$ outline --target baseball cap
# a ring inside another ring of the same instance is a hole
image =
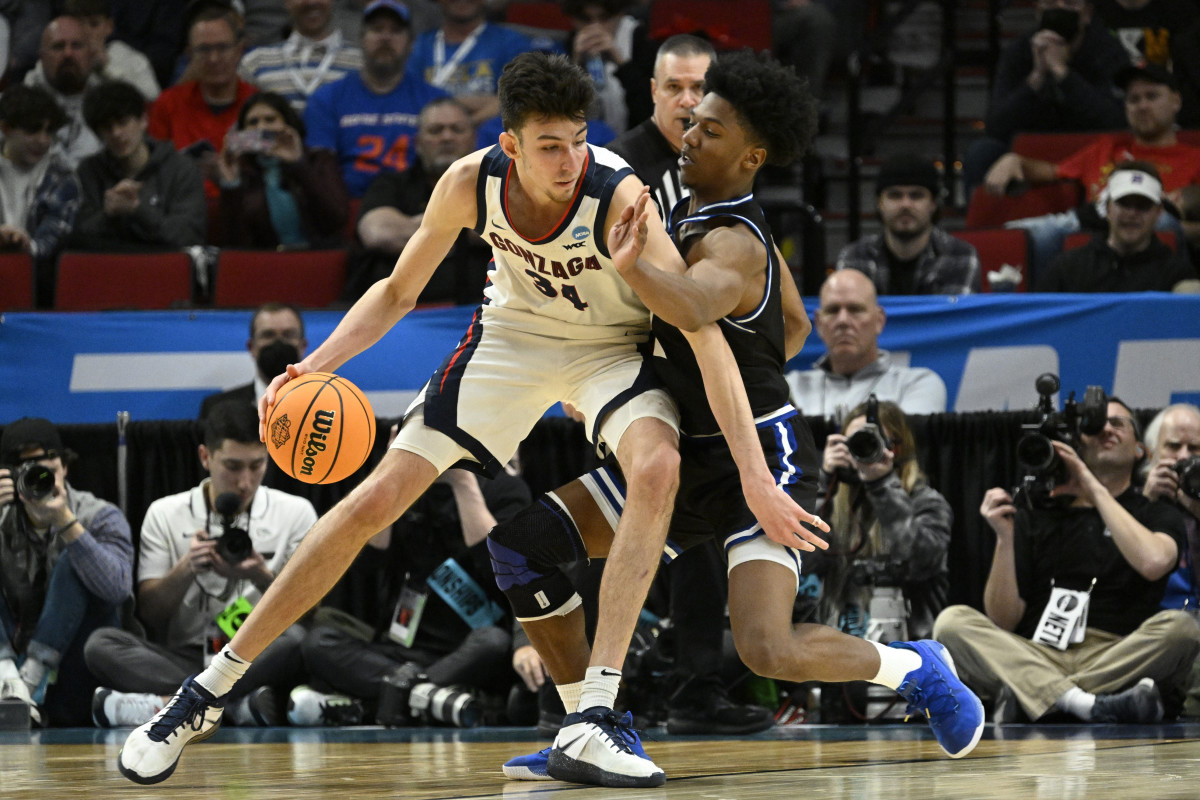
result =
[[[1146,198],[1157,204],[1162,204],[1162,189],[1160,181],[1148,173],[1134,169],[1113,171],[1110,176],[1106,187],[1109,199],[1115,201],[1127,196],[1138,195]]]
[[[0,462],[8,464],[17,464],[20,458],[20,452],[25,449],[41,446],[47,453],[61,454],[63,450],[62,442],[56,427],[49,421],[43,418],[23,417],[5,426],[0,437]]]
[[[899,154],[891,157],[884,161],[880,168],[876,182],[876,194],[882,193],[885,189],[896,186],[919,186],[928,189],[936,200],[940,195],[940,176],[937,168],[931,160],[911,154]]]
[[[1124,67],[1117,72],[1114,79],[1117,86],[1125,91],[1131,81],[1138,79],[1165,85],[1178,92],[1178,83],[1174,75],[1167,69],[1160,65],[1142,60]]]
[[[365,20],[369,19],[374,13],[381,11],[389,11],[398,16],[405,25],[409,24],[410,20],[410,13],[408,8],[404,3],[399,0],[373,0],[364,7],[363,18]]]

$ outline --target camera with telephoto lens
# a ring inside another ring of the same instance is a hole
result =
[[[219,494],[214,503],[214,507],[221,520],[222,535],[217,539],[216,551],[228,564],[238,564],[251,555],[254,550],[250,536],[247,530],[236,525],[236,520],[239,513],[241,504],[237,494],[232,492]]]
[[[1200,455],[1195,455],[1177,462],[1173,465],[1173,469],[1176,473],[1179,487],[1185,494],[1195,500],[1200,500]]]
[[[1037,410],[1042,416],[1039,422],[1021,426],[1025,432],[1017,443],[1016,458],[1021,474],[1020,484],[1014,490],[1014,502],[1019,506],[1027,509],[1052,507],[1056,504],[1051,495],[1052,489],[1070,480],[1066,467],[1053,446],[1052,441],[1060,441],[1077,450],[1081,434],[1094,435],[1102,431],[1107,421],[1108,397],[1100,386],[1087,386],[1081,403],[1076,403],[1073,390],[1069,395],[1061,412],[1054,408],[1052,396],[1058,392],[1061,384],[1058,376],[1052,373],[1045,373],[1036,378],[1035,387],[1039,395]]]
[[[867,400],[864,425],[845,441],[851,455],[858,464],[872,464],[883,460],[885,453],[892,445],[879,422],[878,413],[879,404],[876,395],[872,393]],[[839,479],[845,483],[857,483],[859,479],[857,470],[852,467],[839,467],[836,472]]]
[[[440,686],[429,681],[418,665],[408,662],[384,676],[380,693],[376,723],[391,727],[407,725],[414,720],[425,723],[438,722],[463,728],[474,728],[482,723],[482,707],[471,693],[452,687]]]
[[[53,470],[36,461],[27,461],[12,469],[11,474],[14,485],[19,496],[36,501],[41,500],[53,493],[56,483],[55,474]]]

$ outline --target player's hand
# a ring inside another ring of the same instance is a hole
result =
[[[742,486],[747,504],[769,539],[785,546],[809,552],[819,549],[828,549],[828,543],[809,526],[827,534],[830,530],[827,523],[801,508],[791,497],[772,482],[764,481]]]
[[[637,199],[623,210],[619,219],[610,229],[607,243],[611,259],[619,272],[625,272],[632,268],[645,248],[648,235],[648,220],[651,206],[648,186],[643,186]]]
[[[980,514],[994,531],[999,539],[1011,541],[1013,533],[1013,520],[1016,510],[1013,499],[1009,493],[1003,489],[997,487],[991,489],[986,492],[980,507]]]
[[[259,412],[259,431],[260,441],[266,443],[266,421],[274,404],[277,394],[287,382],[311,371],[311,370],[301,364],[288,364],[285,372],[275,377],[268,386],[264,394],[259,400],[258,408]]]
[[[548,677],[548,672],[543,661],[534,647],[530,645],[525,645],[513,651],[512,663],[514,669],[521,678],[527,688],[531,691],[536,692],[544,685]]]

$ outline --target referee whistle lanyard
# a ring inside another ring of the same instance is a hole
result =
[[[340,30],[335,30],[332,34],[319,41],[310,40],[297,33],[293,34],[284,45],[284,54],[288,67],[289,76],[304,97],[308,97],[321,86],[326,76],[343,44],[343,38]],[[306,65],[314,50],[319,46],[325,47],[325,53],[320,63],[308,73],[309,78],[305,79]]]
[[[476,44],[487,23],[482,21],[466,38],[458,47],[447,62],[446,57],[446,42],[444,30],[439,28],[435,34],[434,49],[434,73],[430,80],[431,84],[443,90],[456,70]]]

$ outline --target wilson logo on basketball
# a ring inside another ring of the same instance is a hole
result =
[[[275,448],[279,448],[285,445],[290,438],[290,430],[291,424],[286,414],[273,421],[275,422],[271,426],[271,435],[272,443]]]
[[[304,453],[304,458],[299,471],[302,475],[312,475],[317,456],[325,451],[327,446],[326,439],[332,431],[335,419],[335,411],[324,409],[315,412],[312,424],[313,432],[309,434]]]

